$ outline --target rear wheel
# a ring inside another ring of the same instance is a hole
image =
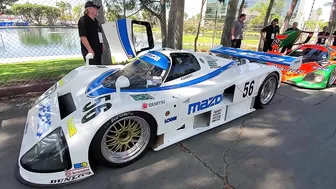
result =
[[[331,73],[328,80],[327,85],[327,87],[329,87],[333,85],[336,79],[336,68],[334,68]]]
[[[154,137],[152,132],[154,131],[147,120],[142,117],[141,113],[131,113],[127,116],[117,116],[113,118],[100,129],[95,136],[92,142],[91,149],[95,158],[98,162],[102,162],[107,165],[113,167],[122,167],[128,165],[132,163],[141,157],[145,152],[151,143]]]
[[[265,79],[261,85],[259,89],[258,95],[256,97],[255,101],[254,108],[259,109],[266,107],[271,101],[274,97],[278,87],[278,79],[279,81],[277,74],[273,73],[270,73]]]

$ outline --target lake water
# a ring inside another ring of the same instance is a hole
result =
[[[48,59],[70,57],[81,57],[80,42],[77,28],[43,28],[39,27],[35,28],[31,27],[32,28],[16,28],[0,29],[0,63],[19,62],[23,61]],[[144,33],[136,33],[135,36],[139,39],[144,39],[146,34]],[[159,48],[160,44],[157,39],[155,43],[156,48]],[[160,36],[158,34],[154,34],[154,38],[158,38]]]
[[[25,28],[19,29],[17,28],[13,29],[0,29],[0,59],[15,58],[25,58],[45,56],[81,55],[80,47],[80,43],[77,28]]]

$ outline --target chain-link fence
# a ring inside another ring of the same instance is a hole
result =
[[[53,84],[63,76],[75,68],[83,65],[84,61],[82,57],[77,25],[79,18],[83,15],[85,0],[21,0],[9,6],[4,10],[0,10],[0,96],[6,94],[13,89],[17,91],[27,91]],[[93,0],[104,8],[100,15],[104,17],[105,21],[113,21],[125,16],[133,19],[150,21],[151,24],[156,48],[169,45],[170,42],[181,41],[177,38],[182,38],[181,49],[194,50],[199,21],[201,20],[197,44],[197,51],[208,51],[212,47],[220,44],[221,36],[226,14],[227,3],[219,4],[217,0],[206,0],[201,14],[201,5],[194,5],[185,3],[183,11],[180,5],[173,5],[171,0],[162,0],[158,1],[146,0]],[[244,6],[244,13],[248,13],[248,19],[245,24],[244,39],[241,48],[256,50],[259,42],[261,25],[259,15],[250,13],[251,4]],[[145,38],[145,32],[141,29],[135,29],[135,38]],[[171,11],[174,6],[178,12]],[[171,37],[172,33],[176,35]]]

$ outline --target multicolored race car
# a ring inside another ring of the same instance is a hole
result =
[[[277,67],[281,70],[283,74],[282,78],[282,82],[292,84],[300,87],[314,89],[320,89],[328,87],[334,84],[336,79],[336,73],[335,69],[336,65],[336,47],[332,47],[324,45],[312,44],[307,44],[313,35],[313,32],[303,31],[298,30],[296,31],[288,31],[281,35],[277,36],[272,45],[272,50],[271,54],[280,54],[280,52],[284,52],[285,55],[296,57],[303,56],[302,64],[300,68],[296,70],[289,68],[288,66],[276,64],[271,62],[267,62],[268,65],[273,65]],[[299,46],[293,50],[290,48],[295,45]]]
[[[299,69],[295,70],[285,65],[280,65],[275,63],[269,62],[266,64],[277,66],[282,72],[282,82],[292,84],[301,87],[313,89],[320,89],[328,87],[334,84],[336,79],[336,52],[335,48],[328,46],[312,44],[304,44],[292,51],[286,55],[296,57],[303,56],[302,64]]]
[[[280,69],[282,73],[281,81],[287,83],[295,85],[300,87],[312,89],[320,89],[328,87],[334,84],[336,79],[336,73],[335,69],[336,65],[336,47],[332,47],[323,45],[307,44],[313,35],[313,32],[296,30],[298,31],[289,31],[277,36],[272,45],[272,51],[267,52],[268,56],[258,52],[247,50],[224,47],[215,48],[211,49],[211,52],[229,56],[236,59],[244,58],[274,66]],[[302,58],[302,64],[294,68],[280,62],[290,60],[295,60],[296,57],[298,60]],[[282,54],[282,49],[290,47]],[[297,46],[294,50],[290,50],[292,46]]]

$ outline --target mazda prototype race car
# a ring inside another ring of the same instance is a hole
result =
[[[119,62],[134,58],[131,62],[125,65],[97,66],[87,64],[72,71],[39,97],[28,113],[16,172],[17,179],[22,183],[33,186],[43,186],[65,184],[81,180],[93,175],[91,156],[98,162],[111,167],[120,167],[128,165],[140,158],[149,147],[157,151],[185,139],[216,127],[266,106],[270,103],[280,85],[281,71],[275,67],[243,60],[239,62],[206,53],[199,53],[169,49],[150,50],[153,46],[153,39],[149,23],[125,19],[103,25],[104,30],[113,56]],[[146,47],[138,49],[140,42],[135,40],[133,29],[137,25],[145,28],[147,36]],[[291,61],[278,61],[284,64],[295,67],[301,62],[292,58]]]

